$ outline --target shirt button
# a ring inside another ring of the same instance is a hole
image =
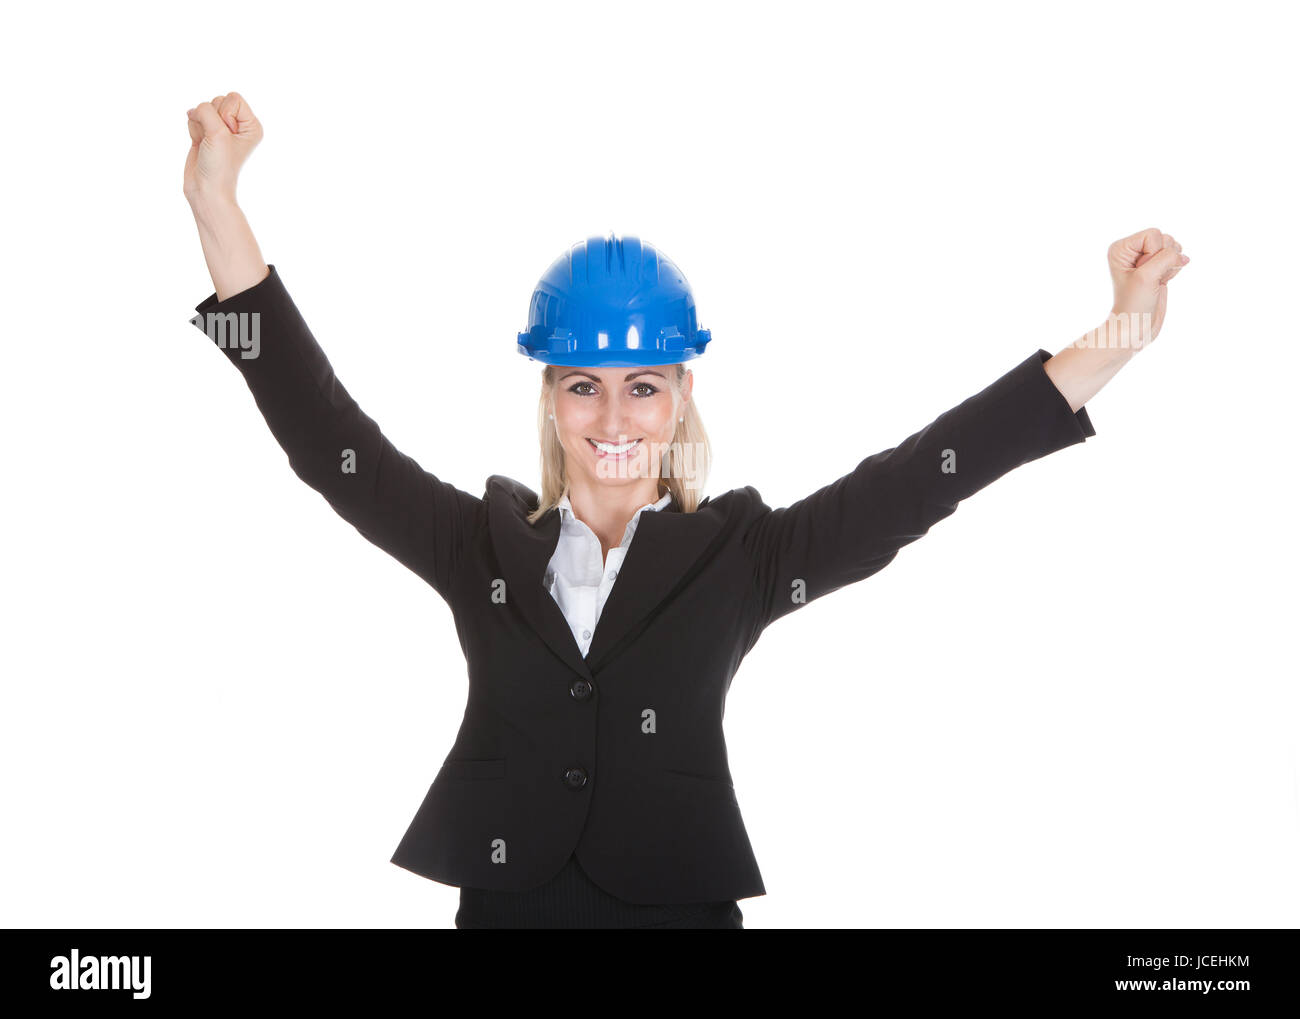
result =
[[[585,786],[588,780],[588,775],[585,769],[581,767],[571,767],[564,772],[563,780],[568,788],[575,790],[580,789]]]
[[[583,639],[590,639],[591,635],[591,631],[587,630],[583,630]]]
[[[612,580],[616,579],[617,575],[617,570],[611,570],[608,575],[608,579]]]

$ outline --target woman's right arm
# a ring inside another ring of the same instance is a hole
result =
[[[274,267],[265,263],[247,222],[235,200],[237,170],[261,136],[261,128],[242,98],[235,92],[189,110],[192,147],[186,166],[185,189],[216,290],[197,306],[193,323],[210,338],[242,375],[268,425],[295,473],[372,543],[388,552],[445,596],[467,543],[486,518],[484,502],[423,470],[415,460],[396,449],[341,385]]]

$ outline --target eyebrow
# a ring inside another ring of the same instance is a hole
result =
[[[624,378],[625,382],[630,381],[640,375],[649,374],[655,375],[661,378],[666,378],[663,373],[647,369],[630,373]],[[598,383],[603,381],[596,376],[586,372],[578,371],[574,371],[568,373],[561,377],[560,382],[575,375],[580,375],[590,379]]]

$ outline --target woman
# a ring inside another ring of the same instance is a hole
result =
[[[741,928],[738,899],[765,893],[729,772],[721,721],[730,680],[767,625],[807,603],[878,571],[967,497],[1016,467],[1096,434],[1082,405],[1162,326],[1167,283],[1188,260],[1171,236],[1149,229],[1113,244],[1109,253],[1116,298],[1105,325],[1053,356],[1041,349],[900,445],[865,458],[852,472],[790,506],[772,510],[752,486],[700,498],[709,452],[685,362],[703,354],[710,335],[698,326],[691,289],[671,261],[634,238],[592,238],[558,258],[538,285],[518,350],[545,365],[541,398],[542,492],[493,474],[480,498],[442,481],[393,447],[340,384],[273,266],[266,264],[234,198],[237,172],[263,133],[247,102],[234,92],[188,110],[191,140],[184,181],[215,289],[193,320],[239,370],[295,472],[367,538],[425,579],[450,605],[469,667],[469,697],[459,735],[391,860],[400,867],[462,889],[457,927]]]

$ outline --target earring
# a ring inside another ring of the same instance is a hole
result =
[[[554,415],[552,414],[548,414],[548,419],[553,419]]]
[[[684,422],[684,416],[680,416],[682,417],[679,417],[679,422]]]

